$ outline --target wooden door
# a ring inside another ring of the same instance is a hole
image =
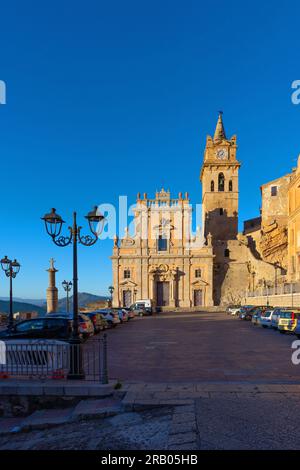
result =
[[[132,295],[131,290],[127,290],[123,291],[123,306],[126,307],[130,307],[132,304]]]
[[[157,282],[157,306],[168,306],[169,304],[169,282]]]
[[[201,289],[198,289],[194,290],[194,306],[202,306],[203,304],[203,298],[202,291]]]

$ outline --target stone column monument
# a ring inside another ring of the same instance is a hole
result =
[[[47,300],[47,313],[50,314],[56,312],[57,312],[58,306],[58,290],[56,286],[55,276],[57,271],[59,271],[54,267],[54,263],[55,261],[52,257],[50,260],[50,266],[48,270],[47,271],[49,274],[49,287],[47,288],[47,292],[46,296]]]

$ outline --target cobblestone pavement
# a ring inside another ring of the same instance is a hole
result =
[[[0,450],[86,449],[103,450],[136,450],[140,449],[165,450],[197,450],[279,449],[300,449],[300,433],[298,424],[300,419],[300,385],[292,384],[251,384],[234,382],[230,383],[168,384],[127,384],[125,397],[121,400],[117,397],[103,400],[103,407],[99,405],[99,400],[84,400],[75,408],[76,422],[69,422],[70,417],[75,415],[73,410],[58,410],[38,412],[25,420],[24,432],[9,432],[9,427],[2,426],[2,437],[0,434]],[[11,424],[18,427],[18,421],[14,417]],[[112,411],[115,416],[109,416]]]
[[[206,450],[290,450],[300,450],[300,433],[299,429],[300,409],[300,395],[277,394],[267,393],[259,395],[238,396],[220,395],[214,399],[202,399],[196,400],[196,417],[199,440],[199,449]]]
[[[110,377],[121,381],[148,382],[173,382],[228,381],[271,382],[298,381],[300,373],[300,366],[294,366],[291,361],[291,343],[296,338],[289,335],[281,335],[273,330],[266,330],[260,327],[255,327],[249,323],[229,316],[224,313],[191,312],[187,313],[160,314],[150,317],[136,318],[133,322],[108,332],[109,364]]]
[[[35,430],[27,432],[0,436],[0,450],[68,450],[72,449],[83,450],[131,450],[146,449],[161,450],[167,448],[170,428],[171,428],[173,408],[163,408],[154,410],[147,410],[140,412],[125,412],[115,416],[96,420],[84,420],[80,422],[66,424],[42,430]]]

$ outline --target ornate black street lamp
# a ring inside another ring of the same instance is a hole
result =
[[[81,235],[81,231],[82,227],[77,225],[76,212],[73,212],[73,226],[68,228],[70,233],[68,236],[60,235],[63,223],[65,223],[61,216],[56,213],[56,209],[53,208],[50,213],[46,214],[42,219],[45,223],[45,227],[47,232],[50,236],[55,244],[60,247],[65,247],[73,243],[73,320],[72,335],[70,339],[71,347],[71,362],[69,378],[76,379],[80,379],[84,378],[84,373],[82,365],[81,343],[79,335],[78,300],[78,290],[77,245],[79,243],[86,246],[91,246],[95,244],[103,229],[104,223],[104,216],[98,212],[97,205],[94,209],[85,216],[89,223],[89,227],[92,235]]]
[[[62,285],[63,287],[66,292],[67,297],[66,306],[67,313],[69,313],[69,293],[71,290],[73,285],[71,281],[66,281],[65,279],[62,283]]]
[[[111,298],[110,299],[111,303],[111,307],[112,307],[112,303],[113,297],[114,288],[113,286],[109,286],[108,290],[109,290]]]
[[[16,276],[20,270],[21,265],[20,265],[16,259],[12,261],[6,255],[1,261],[1,266],[5,273],[8,278],[9,276],[10,282],[10,301],[9,316],[8,329],[10,330],[12,329],[14,325],[13,308],[13,296],[12,281]]]

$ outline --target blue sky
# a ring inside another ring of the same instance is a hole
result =
[[[213,133],[219,108],[224,111],[224,123],[228,135],[238,134],[238,157],[242,163],[240,175],[240,221],[258,215],[260,203],[259,185],[292,170],[300,150],[299,128],[300,107],[291,103],[291,83],[300,78],[299,63],[299,2],[252,1],[125,1],[12,1],[1,4],[0,57],[0,78],[7,84],[7,104],[0,106],[1,209],[0,254],[18,258],[23,267],[15,282],[15,295],[29,298],[46,296],[48,259],[52,256],[57,260],[57,283],[72,276],[71,247],[63,249],[55,247],[45,233],[40,217],[53,206],[68,222],[76,209],[80,220],[94,204],[107,203],[117,204],[118,196],[127,194],[130,202],[134,202],[138,191],[152,194],[164,184],[175,196],[180,191],[189,191],[193,203],[201,201],[200,171],[206,135]],[[79,290],[106,295],[111,279],[111,240],[99,242],[92,248],[79,247]],[[8,282],[0,272],[0,297],[8,294]]]

